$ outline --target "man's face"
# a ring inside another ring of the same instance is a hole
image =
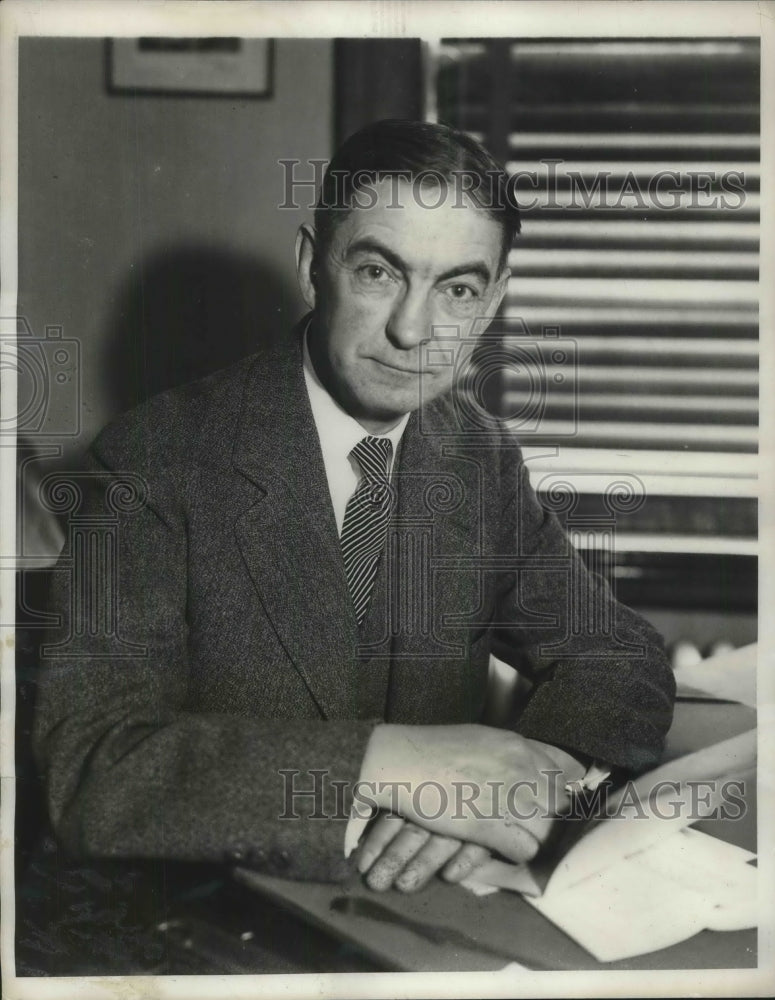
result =
[[[387,178],[375,186],[376,202],[372,207],[354,207],[334,226],[329,245],[314,259],[312,230],[302,226],[298,246],[300,284],[314,315],[309,337],[309,350],[318,376],[338,403],[372,433],[385,433],[405,414],[449,391],[456,377],[456,365],[423,366],[421,343],[433,337],[456,337],[462,342],[481,334],[499,306],[509,273],[500,268],[502,233],[500,225],[471,203],[461,204],[451,184],[444,203],[435,208],[443,192],[437,187],[423,188],[419,201],[409,181]]]

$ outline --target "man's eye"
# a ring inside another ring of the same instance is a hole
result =
[[[364,265],[358,268],[358,273],[361,278],[366,281],[375,284],[380,284],[385,283],[390,280],[390,276],[386,269],[379,265]]]
[[[446,291],[449,297],[456,302],[465,302],[472,301],[478,297],[478,293],[474,289],[467,285],[461,284],[456,284],[448,287]]]

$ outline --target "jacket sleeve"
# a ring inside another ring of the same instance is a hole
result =
[[[643,617],[616,601],[605,579],[588,571],[555,515],[542,507],[533,490],[518,448],[505,448],[502,481],[505,486],[502,519],[501,552],[512,554],[514,571],[501,575],[493,653],[530,674],[534,688],[516,727],[521,734],[632,771],[641,771],[658,763],[672,719],[675,683],[661,637]]]
[[[367,721],[281,720],[202,712],[192,701],[189,688],[186,607],[186,514],[180,495],[182,471],[172,451],[131,467],[133,474],[140,472],[148,496],[138,511],[119,515],[115,559],[74,572],[75,549],[83,543],[80,528],[104,525],[106,492],[117,485],[127,457],[103,438],[91,455],[86,470],[72,480],[83,495],[59,566],[54,570],[50,604],[62,623],[43,648],[33,740],[38,763],[46,775],[48,806],[54,829],[66,848],[77,856],[150,857],[243,864],[265,872],[293,878],[340,880],[352,870],[342,854],[351,793],[373,724]],[[112,607],[95,610],[104,598],[111,564],[115,572]]]

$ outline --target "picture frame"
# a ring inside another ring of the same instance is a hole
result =
[[[266,98],[272,96],[272,41],[266,38],[141,36],[133,38],[114,38],[108,40],[108,87],[111,92],[121,93],[129,91],[160,95],[165,94],[207,96],[232,96]]]

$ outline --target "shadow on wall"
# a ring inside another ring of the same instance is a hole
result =
[[[249,254],[214,247],[185,245],[154,254],[134,267],[117,292],[99,358],[106,408],[98,430],[112,419],[162,391],[208,375],[290,335],[293,325],[303,312],[303,302],[288,272]],[[76,452],[62,454],[60,445],[47,446],[34,436],[20,437],[18,451],[17,556],[19,568],[32,569],[54,564],[65,541],[66,523],[40,502],[39,487],[46,474],[66,471],[81,464],[81,456]]]
[[[204,377],[290,335],[292,325],[304,311],[297,287],[289,283],[287,272],[251,255],[224,248],[186,245],[164,249],[138,264],[118,291],[106,339],[104,369],[106,391],[115,408],[115,415],[169,388]]]

